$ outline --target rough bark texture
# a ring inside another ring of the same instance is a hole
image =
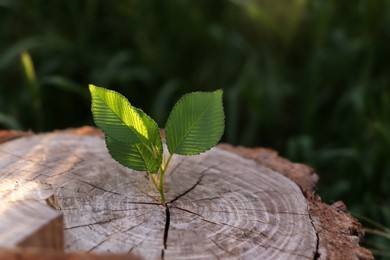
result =
[[[314,192],[317,176],[310,167],[294,164],[277,156],[275,152],[263,149],[234,148],[227,145],[221,145],[202,155],[191,157],[174,157],[166,182],[168,210],[159,203],[159,196],[145,174],[124,168],[110,158],[107,153],[101,133],[93,128],[86,127],[81,129],[26,136],[0,145],[0,156],[5,159],[0,162],[0,181],[5,182],[17,182],[20,189],[33,186],[54,193],[45,200],[63,214],[65,250],[69,252],[115,253],[136,255],[149,259],[165,258],[170,259],[212,258],[273,259],[311,259],[342,258],[347,259],[372,258],[370,252],[358,246],[362,233],[361,225],[348,214],[334,207],[323,204]],[[11,194],[0,191],[1,195],[11,201]],[[24,194],[35,194],[29,189]]]

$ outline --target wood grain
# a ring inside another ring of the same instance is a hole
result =
[[[291,180],[280,174],[230,152],[215,148],[202,155],[191,157],[174,156],[166,183],[168,203],[170,211],[170,223],[165,249],[163,236],[166,219],[166,210],[159,202],[159,196],[144,173],[132,171],[121,166],[110,158],[107,153],[103,139],[98,136],[83,136],[60,133],[52,133],[24,137],[0,145],[1,166],[0,177],[2,182],[18,182],[21,188],[32,182],[38,183],[42,187],[51,187],[54,196],[49,203],[63,213],[65,246],[67,252],[85,251],[104,253],[131,253],[149,259],[159,259],[163,256],[167,259],[239,258],[246,259],[302,259],[315,257],[317,242],[316,232],[308,212],[308,205],[299,187]]]
[[[0,208],[0,243],[2,248],[12,248],[16,246],[25,248],[34,247],[61,250],[63,249],[63,221],[61,213],[49,207],[46,202],[53,196],[53,191],[50,185],[41,183],[36,181],[17,178],[8,178],[5,174],[0,182],[0,197],[1,201]],[[1,157],[5,162],[4,172],[8,170],[14,171],[13,175],[18,177],[19,173],[18,168],[14,168],[7,157]],[[9,169],[6,165],[11,166]],[[21,169],[24,166],[20,165]]]
[[[308,205],[308,211],[311,218],[318,237],[317,254],[315,259],[374,259],[372,253],[368,250],[360,245],[364,236],[364,231],[361,223],[360,223],[348,213],[346,205],[341,201],[336,201],[333,205],[328,205],[322,202],[320,196],[315,193],[316,184],[319,178],[314,169],[306,165],[298,163],[293,163],[282,157],[274,150],[259,147],[257,148],[235,147],[228,144],[220,144],[219,147],[226,150],[255,161],[259,164],[271,169],[293,180],[301,189],[303,194],[306,198]]]

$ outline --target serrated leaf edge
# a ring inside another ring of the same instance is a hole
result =
[[[177,105],[181,102],[183,102],[183,99],[187,96],[194,94],[203,94],[221,92],[222,92],[223,95],[223,91],[222,89],[218,89],[214,91],[197,91],[189,93],[184,94],[174,105],[170,113],[166,122],[165,129],[165,134],[166,138],[169,134],[169,131],[167,131],[167,124],[169,121],[171,117],[173,111]],[[178,155],[187,156],[192,156],[201,154],[208,151],[214,147],[219,141],[217,141],[217,142],[204,150],[197,153],[191,154],[180,154]],[[223,120],[222,118],[223,124],[223,130],[225,127],[225,113],[223,113]],[[221,139],[224,133],[224,131],[222,131],[219,136],[218,139],[219,140]],[[168,145],[168,141],[167,144],[168,150],[170,150]],[[174,152],[173,152],[173,154],[178,154]],[[222,105],[222,109],[224,110],[223,107]]]

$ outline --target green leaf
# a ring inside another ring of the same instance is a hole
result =
[[[162,146],[158,147],[149,147],[141,143],[131,145],[120,142],[106,135],[106,144],[109,152],[113,159],[114,159],[123,165],[134,170],[141,171],[146,171],[150,173],[156,173],[161,165],[162,157]]]
[[[165,127],[166,135],[166,140],[169,152],[184,155],[195,155],[204,152],[214,146],[220,139],[224,130],[224,112],[222,102],[222,90],[218,90],[213,92],[196,92],[184,95],[175,105],[170,114]]]
[[[131,105],[125,97],[117,92],[92,85],[88,85],[92,96],[92,111],[95,123],[95,124],[111,137],[121,142],[131,144],[140,143],[149,138],[147,129],[136,108],[132,107]]]
[[[129,168],[140,171],[147,171],[151,173],[157,172],[161,164],[163,151],[159,128],[156,122],[141,110],[131,106],[127,99],[120,94],[114,91],[90,85],[92,97],[92,110],[96,125],[102,129],[106,134],[106,144],[111,156],[120,163]]]

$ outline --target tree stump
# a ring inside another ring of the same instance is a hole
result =
[[[145,173],[133,171],[120,165],[109,156],[101,133],[93,128],[85,127],[71,131],[60,131],[43,134],[18,134],[7,132],[0,133],[0,140],[6,140],[0,147],[0,193],[2,204],[0,208],[0,247],[5,248],[0,254],[15,254],[15,248],[49,248],[55,250],[64,250],[68,254],[83,252],[127,256],[137,256],[147,259],[318,259],[336,258],[351,259],[359,258],[372,259],[371,253],[358,245],[363,234],[361,225],[342,209],[324,204],[314,192],[317,176],[313,170],[306,166],[289,162],[270,150],[237,148],[226,145],[220,145],[201,155],[188,157],[174,155],[166,177],[167,208],[161,205],[159,195]]]

